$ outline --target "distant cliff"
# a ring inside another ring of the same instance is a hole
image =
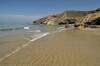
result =
[[[71,11],[65,11],[61,13],[50,15],[47,16],[37,20],[33,21],[33,24],[40,24],[53,25],[61,25],[66,23],[67,22],[72,23],[76,22],[80,22],[80,20],[84,17],[88,16],[89,15],[95,14],[97,16],[92,16],[92,19],[89,20],[97,19],[95,18],[100,17],[100,8],[97,8],[99,9],[88,11],[73,11],[75,10]]]

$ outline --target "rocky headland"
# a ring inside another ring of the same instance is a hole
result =
[[[76,10],[65,11],[61,13],[54,14],[43,17],[37,20],[33,21],[33,24],[39,24],[52,25],[63,25],[67,23],[70,24],[81,23],[93,25],[100,25],[100,8],[99,8],[95,10],[85,11],[74,11]]]

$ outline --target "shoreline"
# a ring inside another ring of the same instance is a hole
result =
[[[83,66],[99,66],[100,64],[99,62],[95,62],[98,61],[100,61],[99,59],[96,59],[100,57],[99,46],[100,46],[99,43],[100,45],[99,39],[100,41],[100,35],[96,34],[94,33],[96,32],[91,33],[91,31],[87,31],[73,30],[65,30],[63,31],[51,34],[48,35],[42,38],[37,40],[38,41],[35,41],[28,46],[22,49],[18,52],[14,54],[11,56],[10,56],[4,60],[0,62],[1,65],[6,64],[7,66],[14,65],[20,66],[22,65],[31,66],[35,65],[33,66],[67,66],[65,65],[72,66],[78,66],[76,65]]]
[[[50,34],[47,33],[40,36],[36,39],[29,40],[28,42],[24,42],[26,43],[21,45],[23,46],[18,47],[17,49],[12,52],[8,53],[8,54],[1,58],[0,63],[0,65],[5,66],[7,65],[8,66],[14,65],[19,66],[25,65],[28,66],[45,66],[43,65],[48,66],[63,66],[61,65],[65,66],[67,65],[70,66],[74,66],[72,65],[77,66],[77,65],[82,66],[98,66],[100,65],[99,62],[95,62],[98,61],[100,61],[99,59],[96,59],[100,57],[99,47],[100,41],[99,43],[100,37],[100,33],[99,35],[100,30],[93,30],[89,29],[89,30],[72,29],[68,28],[70,29],[61,29],[63,28],[59,29],[59,31],[56,31]]]

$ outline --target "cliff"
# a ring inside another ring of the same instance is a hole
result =
[[[86,18],[90,15],[97,15],[90,18],[89,17],[90,22],[92,19],[97,19],[95,18],[100,17],[100,8],[97,8],[99,9],[88,11],[65,11],[61,13],[50,15],[47,16],[37,20],[33,21],[33,24],[40,24],[53,25],[59,25],[66,24],[66,22],[71,23],[79,22],[83,20],[82,19]]]
[[[86,22],[84,23],[91,25],[100,25],[100,11],[90,14],[86,15],[86,17],[89,17],[90,16],[89,20]]]

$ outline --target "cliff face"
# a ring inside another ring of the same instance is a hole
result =
[[[90,16],[90,20],[89,18],[88,22],[86,22],[86,24],[93,25],[100,25],[100,11],[90,14],[86,15],[87,17]]]
[[[39,19],[35,21],[33,21],[33,24],[40,24],[53,25],[57,25],[66,24],[66,22],[70,23],[79,22],[83,19],[82,18],[86,17],[87,19],[87,16],[95,14],[93,15],[97,15],[93,17],[89,20],[91,20],[94,19],[100,16],[100,9],[95,9],[97,10],[87,11],[65,11],[62,13],[55,14],[53,15],[49,15],[40,19]]]

